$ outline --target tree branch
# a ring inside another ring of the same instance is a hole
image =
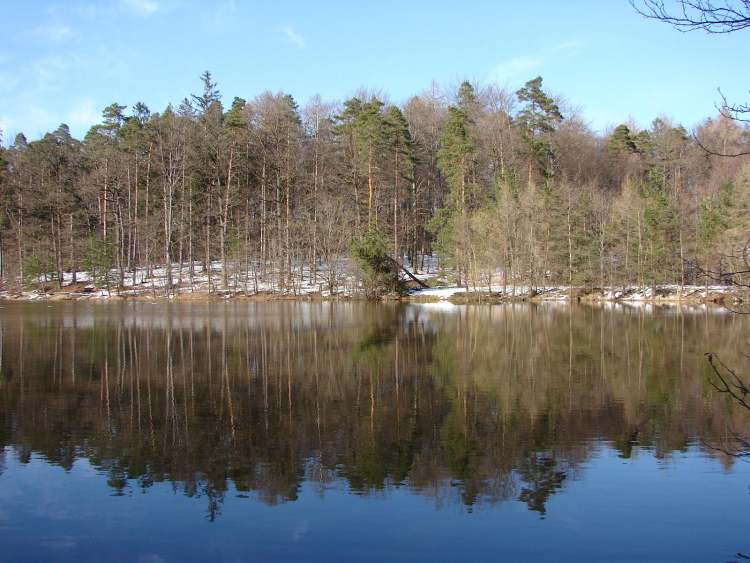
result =
[[[734,400],[746,409],[750,410],[750,403],[748,403],[748,394],[750,394],[750,389],[747,385],[732,369],[727,366],[714,354],[709,352],[706,356],[711,367],[718,381],[709,378],[709,384],[719,392],[730,395]]]
[[[750,28],[750,0],[726,0],[720,3],[715,3],[711,0],[678,0],[679,7],[674,12],[668,9],[662,0],[630,0],[631,6],[644,17],[668,23],[681,32],[687,32],[697,30],[702,30],[712,34],[725,34],[748,28]]]
[[[750,155],[750,150],[734,153],[724,153],[715,151],[707,147],[698,139],[696,135],[693,135],[693,138],[697,145],[706,153],[712,156],[732,158]]]

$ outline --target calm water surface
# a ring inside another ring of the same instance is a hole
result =
[[[520,305],[467,307],[282,303],[260,304],[3,304],[0,310],[0,561],[583,561],[731,561],[750,551],[750,465],[718,452],[732,431],[750,432],[750,416],[708,386],[707,350],[749,374],[750,318],[703,311]]]

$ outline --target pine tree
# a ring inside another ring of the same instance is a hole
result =
[[[612,151],[623,154],[627,154],[636,152],[637,148],[631,132],[628,126],[624,124],[619,124],[613,131],[607,140],[607,148]]]
[[[528,171],[528,182],[531,187],[533,181],[533,171],[535,167],[544,179],[552,176],[554,172],[553,162],[555,154],[549,137],[563,119],[557,103],[542,90],[542,77],[539,76],[526,82],[523,88],[519,89],[516,93],[518,100],[524,105],[517,118],[517,122],[521,129],[523,138],[527,146],[527,156],[529,160]]]
[[[399,242],[399,212],[402,206],[404,184],[412,184],[414,180],[414,169],[415,159],[414,144],[410,134],[408,122],[399,108],[395,106],[388,106],[384,118],[385,139],[392,161],[393,221],[392,225],[394,258],[400,261]]]
[[[433,221],[432,227],[437,236],[436,246],[456,265],[459,285],[468,268],[469,220],[467,204],[471,190],[469,174],[470,162],[475,150],[474,144],[469,136],[469,118],[465,108],[451,105],[448,109],[448,114],[440,140],[440,148],[437,153],[437,163],[441,173],[449,188],[448,199]]]
[[[212,80],[212,75],[210,71],[206,70],[201,76],[200,79],[203,85],[203,92],[200,94],[192,94],[191,97],[197,106],[199,112],[205,114],[211,106],[221,100],[221,96],[220,92],[217,88],[217,83]]]
[[[385,121],[382,111],[384,104],[376,98],[368,102],[363,102],[356,97],[346,102],[344,111],[337,119],[336,131],[338,135],[347,137],[353,168],[352,180],[355,186],[355,198],[357,191],[357,177],[364,176],[367,180],[367,222],[368,228],[377,225],[377,201],[378,181],[377,177],[384,150],[387,146],[385,135]]]
[[[724,203],[720,197],[708,196],[701,201],[699,205],[698,216],[698,239],[703,255],[703,268],[705,283],[707,285],[712,274],[710,272],[714,271],[714,275],[721,270],[721,254],[717,253],[717,245],[721,236],[729,226],[726,221],[727,217],[727,213],[723,206]],[[712,258],[718,254],[718,268],[714,269],[711,263]]]

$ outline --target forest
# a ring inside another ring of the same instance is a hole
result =
[[[386,255],[418,274],[431,267],[453,283],[470,287],[500,285],[608,287],[702,284],[748,280],[733,273],[743,269],[750,218],[750,128],[723,109],[690,129],[657,116],[646,130],[627,122],[602,133],[593,131],[569,102],[551,92],[539,76],[514,92],[494,85],[465,82],[445,91],[435,86],[396,105],[382,93],[363,90],[344,102],[326,102],[315,96],[301,107],[290,94],[265,92],[252,99],[224,98],[209,71],[200,77],[199,92],[156,113],[140,102],[128,107],[112,102],[82,140],[74,138],[66,124],[34,141],[20,134],[0,145],[0,268],[3,290],[44,283],[60,286],[85,279],[113,289],[161,275],[160,291],[173,292],[203,283],[209,292],[266,288],[295,294],[304,283],[337,294],[348,280],[372,277],[361,256]]]

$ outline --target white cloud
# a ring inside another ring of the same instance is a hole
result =
[[[0,116],[3,120],[4,138],[11,141],[17,132],[23,131],[29,139],[36,139],[48,131],[54,130],[61,122],[67,123],[75,136],[82,137],[92,124],[98,123],[101,119],[100,111],[104,107],[96,96],[87,96],[81,90],[79,82],[92,72],[106,81],[127,73],[122,52],[103,46],[90,49],[83,53],[55,46],[47,49],[47,55],[11,66],[9,58],[7,62],[2,60],[4,55],[0,52]]]
[[[2,141],[3,145],[7,146],[10,142],[7,136],[9,130],[10,130],[12,122],[8,117],[4,116],[0,116],[0,135],[3,135],[0,138]]]
[[[100,120],[100,112],[96,110],[94,101],[90,98],[83,98],[67,113],[67,123],[72,130],[78,130],[85,131],[92,125],[96,123]]]
[[[558,44],[553,47],[552,51],[554,52],[573,51],[577,51],[583,45],[581,41],[575,40],[568,40],[570,41],[565,41]]]
[[[488,74],[488,81],[504,82],[513,81],[520,78],[528,79],[532,73],[536,72],[547,63],[551,60],[577,55],[583,45],[579,40],[568,40],[546,48],[541,50],[537,53],[517,56],[502,62],[491,69]]]
[[[212,11],[206,13],[215,28],[218,30],[223,30],[230,22],[235,21],[236,15],[237,5],[235,0],[225,0],[214,5]]]
[[[0,107],[4,107],[15,113],[6,114],[1,117],[3,132],[4,144],[10,144],[18,133],[23,131],[29,140],[40,138],[46,132],[54,128],[60,121],[60,116],[56,116],[50,111],[42,107],[26,97],[20,97],[12,99],[0,99]],[[19,113],[16,108],[24,108]]]
[[[142,16],[150,16],[160,9],[159,3],[155,0],[121,0],[123,6],[130,11]]]
[[[286,26],[281,30],[286,41],[295,46],[301,49],[305,47],[305,40],[303,36],[297,32],[290,26]]]
[[[514,79],[527,74],[531,71],[541,66],[543,62],[541,58],[534,56],[523,55],[514,57],[495,66],[489,73],[489,79],[495,81],[500,81]]]
[[[0,69],[0,94],[6,94],[14,91],[17,86],[19,82],[19,78],[16,74]]]
[[[51,24],[49,25],[44,25],[37,27],[34,31],[35,36],[55,42],[62,42],[70,38],[73,33],[71,28],[64,24]]]
[[[70,68],[70,61],[65,57],[61,55],[51,55],[53,56],[44,57],[33,62],[28,70],[35,80],[38,88],[44,90],[54,90],[59,88],[61,80]]]

